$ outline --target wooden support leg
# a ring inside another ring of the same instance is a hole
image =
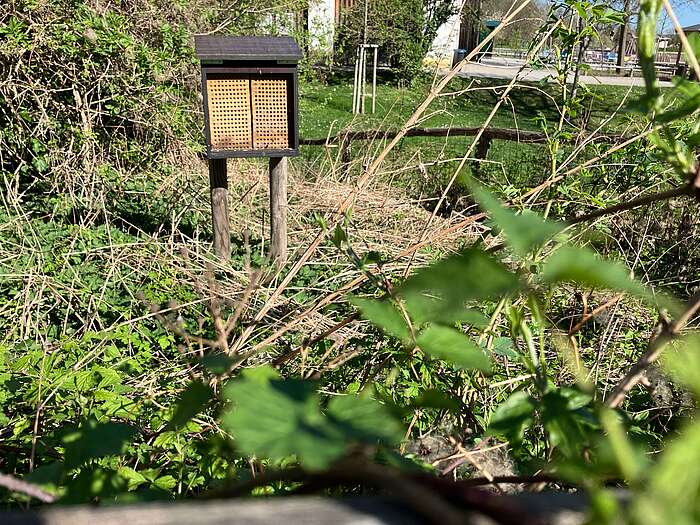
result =
[[[279,268],[287,262],[287,188],[288,160],[285,156],[281,158],[270,158],[269,168],[270,186],[270,259]]]
[[[221,261],[226,262],[230,261],[230,227],[228,213],[228,183],[226,159],[209,159],[209,166],[213,235],[214,251]]]

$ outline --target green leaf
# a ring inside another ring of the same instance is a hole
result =
[[[60,499],[61,503],[71,504],[82,503],[87,503],[91,501],[96,497],[107,498],[111,498],[128,490],[128,484],[127,480],[115,471],[95,466],[90,468],[83,468],[77,476],[69,481],[66,485],[66,494]]]
[[[210,372],[216,375],[222,375],[228,372],[235,361],[233,358],[220,353],[209,353],[200,359],[200,364]]]
[[[334,396],[329,403],[327,412],[329,417],[342,429],[346,436],[369,443],[381,441],[390,444],[397,444],[403,436],[402,427],[392,413],[383,405],[366,395],[354,395]]]
[[[518,256],[525,257],[531,252],[562,231],[567,225],[547,221],[536,214],[527,210],[518,215],[511,210],[505,207],[487,191],[474,182],[470,186],[475,198],[485,212],[487,212],[491,219],[503,232],[507,242]]]
[[[178,440],[178,434],[173,431],[166,431],[161,433],[157,436],[153,442],[153,446],[157,448],[170,449],[174,447]]]
[[[101,423],[91,419],[84,422],[80,427],[64,436],[63,441],[65,452],[65,464],[68,469],[76,468],[91,459],[121,454],[125,452],[137,432],[134,428],[125,424],[108,422]]]
[[[565,391],[551,391],[544,395],[541,402],[541,411],[542,421],[547,432],[551,446],[559,448],[567,457],[575,457],[580,454],[585,447],[590,446],[591,429],[594,425],[594,420],[590,411],[583,409],[582,400],[587,404],[591,399],[589,395],[579,393],[572,389]]]
[[[119,475],[127,480],[128,485],[127,490],[131,491],[134,490],[144,483],[147,483],[147,479],[143,475],[137,471],[131,468],[126,466],[121,466],[117,471]]]
[[[207,385],[200,381],[192,381],[181,394],[175,406],[175,410],[167,426],[168,429],[178,429],[185,425],[189,420],[202,411],[213,395],[212,389]]]
[[[647,489],[642,498],[636,498],[634,509],[640,523],[657,525],[668,524],[690,525],[698,522],[700,514],[700,469],[696,468],[700,460],[700,423],[695,421],[678,430],[678,437],[668,443],[653,467],[645,475]]]
[[[559,249],[547,259],[542,269],[541,277],[544,282],[554,284],[562,282],[572,282],[594,288],[604,288],[622,291],[645,298],[651,297],[650,293],[643,285],[629,277],[629,271],[620,264],[599,258],[589,249],[566,246]]]
[[[700,334],[696,333],[691,333],[682,338],[671,341],[668,348],[662,356],[662,366],[671,374],[673,378],[693,391],[696,397],[700,397]]]
[[[158,478],[154,481],[154,485],[164,490],[168,491],[174,488],[177,484],[177,480],[171,475],[167,475]]]
[[[458,411],[461,405],[459,401],[453,397],[449,396],[443,392],[437,389],[427,389],[411,401],[410,408],[428,408],[445,409],[454,412]]]
[[[346,396],[332,399],[329,404],[328,415],[322,413],[315,384],[310,381],[265,379],[266,371],[238,378],[228,383],[224,389],[224,397],[231,403],[226,409],[222,418],[223,427],[232,434],[238,448],[245,454],[267,457],[278,460],[295,455],[306,469],[324,469],[345,454],[349,445],[356,441],[363,441],[373,444],[380,440],[394,443],[402,436],[399,425],[386,408],[368,397]]]
[[[467,314],[479,322],[483,321],[483,316],[467,309],[467,301],[494,299],[513,293],[521,288],[521,284],[517,276],[508,270],[500,263],[480,250],[470,249],[462,253],[444,259],[431,266],[419,270],[399,287],[397,291],[398,295],[404,299],[406,308],[412,319],[418,324],[429,321],[445,324],[452,324]]]
[[[403,316],[395,305],[388,301],[384,301],[352,297],[349,302],[358,308],[364,318],[370,321],[385,332],[405,342],[410,340],[410,332]]]
[[[509,337],[495,337],[492,344],[492,349],[495,354],[504,356],[512,360],[516,360],[521,358],[520,354],[514,349],[513,340]]]
[[[319,407],[319,402],[314,383],[295,380],[272,380],[264,383],[244,378],[229,383],[224,390],[224,397],[236,406],[227,410],[222,419],[223,427],[233,434],[237,448],[247,455],[269,457],[273,459],[281,459],[295,454],[306,467],[313,469],[322,469],[343,455],[345,448],[342,433],[324,418]]]
[[[523,439],[525,430],[532,425],[535,406],[535,401],[525,392],[519,391],[514,393],[503,403],[498,406],[490,418],[487,434],[503,436],[512,444],[519,443]]]
[[[490,361],[488,357],[477,344],[464,334],[456,329],[438,325],[431,325],[420,332],[417,341],[418,346],[431,357],[447,361],[462,369],[478,369],[486,372],[490,371]]]

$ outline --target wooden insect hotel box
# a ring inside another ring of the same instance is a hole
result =
[[[221,159],[233,157],[286,157],[298,155],[298,79],[297,64],[302,56],[300,48],[291,37],[270,37],[195,36],[196,54],[201,63],[203,100],[207,153],[208,159]]]

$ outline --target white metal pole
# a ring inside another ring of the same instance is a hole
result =
[[[378,46],[374,47],[373,71],[372,94],[372,113],[374,114],[376,110],[376,96],[377,74],[378,50]]]
[[[361,64],[362,68],[361,73],[360,94],[361,92],[360,107],[360,112],[363,113],[365,112],[365,101],[366,79],[366,49],[363,44],[362,48],[362,55]]]
[[[354,75],[353,91],[352,110],[352,114],[357,113],[357,99],[358,85],[359,63],[359,56],[360,50],[358,47],[356,54],[355,66]]]

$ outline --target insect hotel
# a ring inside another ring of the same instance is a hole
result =
[[[226,159],[246,157],[270,157],[270,257],[279,264],[286,260],[287,244],[286,230],[287,184],[287,157],[298,155],[298,62],[302,57],[301,50],[291,37],[270,37],[195,36],[196,54],[201,64],[202,91],[206,147],[210,176],[215,250],[221,259],[226,260],[230,257],[230,239],[227,206],[228,189]]]

